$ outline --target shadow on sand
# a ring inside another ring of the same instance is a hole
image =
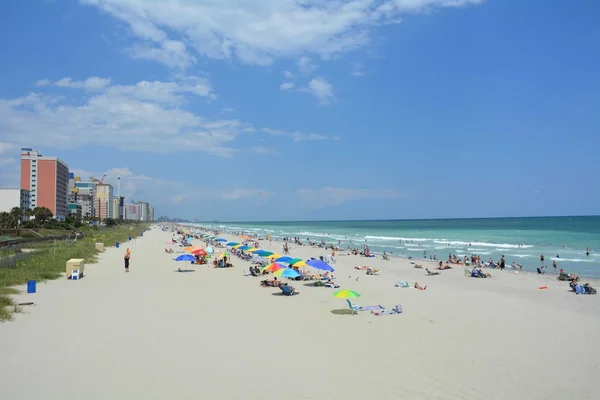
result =
[[[276,292],[272,293],[272,296],[288,297],[292,297],[300,294],[301,293],[297,291],[292,295],[284,295],[283,292],[279,291],[280,292]]]
[[[179,269],[177,270],[173,271],[175,272],[195,272],[195,270],[185,269]]]
[[[330,312],[335,315],[357,315],[359,314],[355,311],[347,308],[345,309],[339,309],[331,310]]]

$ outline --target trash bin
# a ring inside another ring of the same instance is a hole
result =
[[[116,242],[116,248],[119,248],[120,245],[119,242]]]
[[[34,280],[29,280],[27,283],[27,293],[36,293],[36,281]]]
[[[132,238],[130,235],[128,239],[130,242],[132,239]]]

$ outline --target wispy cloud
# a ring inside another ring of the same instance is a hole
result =
[[[298,68],[300,72],[305,74],[309,74],[313,72],[317,69],[317,66],[310,61],[312,60],[308,57],[304,56],[300,58],[299,58],[297,62]]]
[[[282,71],[282,73],[286,79],[293,79],[294,77],[294,75],[289,71],[286,70]]]
[[[399,23],[402,15],[444,7],[460,7],[480,3],[484,0],[356,0],[334,1],[312,0],[290,1],[254,0],[222,0],[215,2],[179,0],[142,1],[136,0],[79,0],[83,4],[93,6],[115,18],[126,23],[131,33],[138,41],[130,50],[131,57],[156,60],[174,68],[185,68],[196,62],[196,57],[203,56],[215,59],[236,59],[249,64],[268,65],[278,58],[288,58],[306,54],[315,54],[325,58],[357,49],[369,43],[371,32],[378,27],[387,24]]]
[[[285,82],[280,85],[280,90],[282,90],[284,91],[292,89],[295,85],[293,82]]]
[[[318,77],[313,79],[308,83],[308,87],[299,90],[304,91],[310,93],[316,97],[318,101],[321,105],[328,105],[335,101],[335,97],[333,91],[333,87],[328,81],[321,77]]]
[[[65,88],[79,89],[94,90],[100,90],[105,88],[111,84],[111,78],[91,77],[83,81],[79,81],[73,80],[69,77],[66,77],[53,82],[47,79],[43,79],[36,82],[36,86],[40,87],[49,86],[55,86]]]
[[[183,149],[202,152],[223,157],[235,156],[241,149],[236,148],[236,140],[240,135],[259,134],[273,134],[253,127],[251,123],[230,118],[214,119],[186,110],[186,104],[202,99],[212,102],[216,97],[207,78],[192,76],[179,76],[175,82],[143,81],[130,85],[112,84],[110,78],[91,78],[79,81],[66,78],[55,81],[46,80],[38,81],[38,85],[44,88],[45,94],[33,93],[16,99],[0,99],[0,129],[4,142],[16,147],[33,143],[39,146],[70,148],[86,145],[103,145],[131,151],[158,153],[179,152]],[[90,91],[90,96],[82,97],[76,93],[57,97],[50,92],[57,86]],[[273,129],[285,137],[295,140],[313,137],[314,134],[290,133]],[[269,149],[270,155],[277,152],[273,149]]]

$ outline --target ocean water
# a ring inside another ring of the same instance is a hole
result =
[[[545,265],[549,274],[553,272],[552,261],[556,259],[558,267],[583,276],[600,278],[600,216],[579,217],[547,217],[525,218],[416,220],[284,222],[253,222],[203,223],[198,225],[229,231],[244,231],[264,236],[271,235],[275,238],[290,237],[300,237],[304,242],[308,238],[313,240],[339,243],[340,247],[347,248],[361,247],[366,244],[376,253],[386,251],[396,256],[420,258],[436,255],[439,259],[447,260],[450,253],[459,256],[478,254],[484,262],[491,258],[497,261],[504,254],[508,267],[514,261],[528,271],[535,271],[538,266]],[[585,253],[588,246],[592,249],[588,257]],[[545,257],[545,263],[539,261],[542,253]]]

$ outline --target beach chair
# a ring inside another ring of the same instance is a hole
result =
[[[425,268],[426,271],[428,276],[432,276],[439,275],[442,273],[438,271],[433,272],[428,269],[430,268]]]
[[[297,293],[294,288],[294,290],[292,290],[292,287],[288,285],[286,285],[281,287],[282,293],[285,296],[292,296],[297,294]]]

